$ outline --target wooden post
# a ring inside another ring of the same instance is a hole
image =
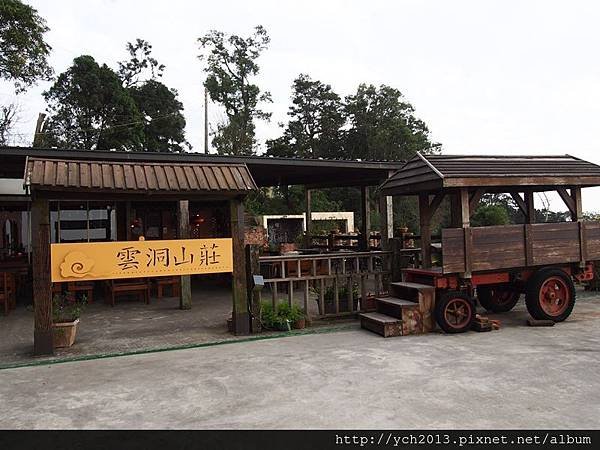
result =
[[[246,335],[250,334],[250,318],[248,309],[247,292],[246,265],[246,255],[244,245],[244,206],[241,198],[233,198],[230,202],[231,236],[232,234],[233,256],[232,291],[233,307],[233,323],[235,335]]]
[[[465,266],[465,273],[462,275],[466,278],[471,278],[471,258],[472,236],[470,226],[470,200],[469,193],[467,188],[461,188],[459,192],[460,214],[461,225],[464,231],[464,244]]]
[[[305,245],[306,249],[311,247],[313,230],[312,221],[311,193],[311,190],[307,187],[305,187],[305,212],[306,222],[305,241]]]
[[[261,323],[260,319],[261,311],[261,293],[253,290],[253,275],[257,275],[260,274],[260,264],[259,262],[260,246],[256,245],[246,245],[245,248],[247,271],[246,269],[247,285],[247,296],[251,311],[251,333],[261,333]]]
[[[458,191],[450,196],[450,207],[451,223],[451,227],[458,228],[462,227],[460,212],[461,207],[460,206],[460,194]]]
[[[178,202],[178,223],[179,239],[190,239],[189,200],[183,200]],[[181,277],[180,302],[180,309],[185,310],[190,310],[192,306],[191,275],[185,275]]]
[[[429,207],[429,194],[419,194],[419,208],[420,228],[421,242],[422,268],[431,268],[431,235]]]
[[[527,224],[531,224],[535,223],[535,213],[534,196],[534,192],[530,190],[524,191],[524,201],[526,206],[527,212],[525,219]]]
[[[371,225],[370,222],[369,192],[369,186],[361,186],[361,210],[362,226],[360,238],[359,245],[360,250],[365,251],[369,251],[369,241]]]
[[[581,188],[577,187],[570,188],[570,194],[573,200],[573,211],[571,214],[572,221],[581,221],[583,218],[582,209],[582,205]]]
[[[390,250],[390,245],[389,241],[394,237],[393,232],[393,197],[389,196],[385,196],[381,195],[379,198],[379,207],[381,222],[380,230],[381,234],[381,250]]]
[[[55,352],[53,346],[51,273],[50,262],[50,236],[49,203],[45,198],[34,197],[31,206],[32,254],[34,317],[34,355],[51,355]]]

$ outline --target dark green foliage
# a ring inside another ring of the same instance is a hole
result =
[[[301,308],[294,304],[290,306],[288,303],[281,302],[277,304],[275,310],[270,302],[262,302],[261,307],[261,321],[264,328],[278,330],[290,330],[293,323],[306,317]]]
[[[143,132],[143,150],[150,152],[182,152],[189,147],[184,134],[186,122],[182,113],[183,105],[177,98],[177,91],[170,89],[161,82],[154,80],[149,80],[140,85],[129,88],[129,92],[142,116],[144,125]]]
[[[387,160],[399,161],[411,159],[417,152],[426,153],[433,153],[439,151],[440,145],[431,142],[429,138],[429,130],[423,121],[415,117],[413,106],[405,100],[400,91],[386,85],[382,85],[378,88],[372,85],[361,84],[358,88],[357,93],[346,98],[345,111],[350,127],[346,135],[344,150],[346,157],[354,159]]]
[[[55,294],[53,298],[53,306],[52,308],[53,322],[56,323],[70,322],[74,321],[80,317],[87,303],[87,298],[84,294],[79,300],[73,293],[67,293],[65,294]]]
[[[248,195],[245,201],[245,207],[248,212],[255,215],[274,214],[302,214],[305,210],[305,205],[304,188],[301,186],[282,186],[284,187],[267,188],[263,188]],[[311,201],[312,211],[316,212],[321,211],[336,211],[341,209],[341,203],[331,199],[324,191],[318,190],[313,190]]]
[[[281,137],[267,142],[267,153],[274,156],[320,158],[338,158],[342,156],[342,149],[343,135],[341,129],[344,125],[343,104],[340,97],[332,91],[331,86],[318,81],[313,81],[308,75],[302,74],[294,82],[292,88],[292,103],[288,113],[290,119]]]
[[[182,103],[177,99],[177,92],[155,79],[161,76],[164,69],[151,55],[152,46],[146,41],[137,39],[135,44],[126,44],[131,59],[119,63],[118,74],[106,65],[99,66],[91,56],[81,56],[75,59],[72,67],[60,75],[55,83],[44,95],[48,103],[49,118],[44,127],[43,139],[36,141],[35,146],[53,146],[61,148],[163,152],[180,152],[190,147],[184,136],[185,122]]]
[[[52,87],[43,94],[48,104],[49,118],[44,127],[45,136],[43,145],[64,148],[104,150],[108,149],[129,150],[141,150],[143,139],[142,118],[135,103],[125,88],[116,73],[106,65],[99,66],[93,57],[85,55],[75,59],[72,66],[60,75]]]
[[[475,211],[471,218],[471,226],[477,227],[497,225],[508,225],[510,222],[509,214],[505,205],[501,204],[481,204]]]
[[[51,79],[53,72],[47,61],[51,48],[44,40],[44,35],[49,29],[46,25],[45,20],[39,16],[36,10],[18,0],[0,0],[0,78],[14,83],[17,92],[21,92],[39,80],[47,80]]]
[[[250,80],[259,73],[259,67],[256,61],[269,44],[270,40],[266,31],[262,26],[256,26],[253,34],[246,38],[236,35],[226,35],[222,32],[213,30],[198,39],[202,53],[199,58],[206,62],[205,71],[207,75],[205,85],[212,100],[222,105],[227,116],[227,122],[218,125],[218,129],[214,136],[213,143],[220,154],[246,155],[254,153],[255,142],[255,119],[268,120],[271,115],[258,108],[259,102],[271,102],[269,92],[261,93],[259,87]]]

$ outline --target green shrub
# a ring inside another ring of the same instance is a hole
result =
[[[275,310],[270,302],[262,302],[261,309],[261,322],[264,327],[270,329],[289,330],[292,323],[306,317],[303,311],[299,306],[295,305],[290,306],[288,303],[282,302],[278,303]]]

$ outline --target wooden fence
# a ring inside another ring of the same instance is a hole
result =
[[[341,252],[312,255],[263,256],[259,258],[260,271],[264,278],[265,285],[270,288],[271,301],[274,306],[280,301],[280,295],[285,293],[289,304],[294,303],[296,291],[301,294],[304,312],[310,317],[309,302],[312,294],[317,299],[318,317],[350,315],[365,309],[365,302],[369,294],[379,295],[386,290],[391,268],[392,253],[388,251],[372,251],[370,252]]]

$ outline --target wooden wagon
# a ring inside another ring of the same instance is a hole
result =
[[[390,283],[391,297],[378,299],[377,312],[361,315],[363,326],[384,335],[392,335],[429,331],[437,324],[445,332],[458,333],[471,329],[478,301],[487,311],[506,312],[513,308],[523,293],[529,313],[535,319],[563,321],[572,313],[576,296],[574,283],[593,279],[593,260],[600,260],[600,223],[582,220],[581,188],[600,185],[600,166],[569,156],[525,156],[521,157],[485,156],[418,155],[380,186],[381,196],[419,196],[421,258],[419,267],[402,269],[401,280]],[[523,223],[503,226],[470,227],[470,217],[485,193],[505,193],[510,195],[522,213]],[[551,223],[535,223],[534,193],[556,191],[570,212],[571,222]],[[451,226],[441,230],[440,261],[432,265],[431,219],[445,199],[450,200]]]

